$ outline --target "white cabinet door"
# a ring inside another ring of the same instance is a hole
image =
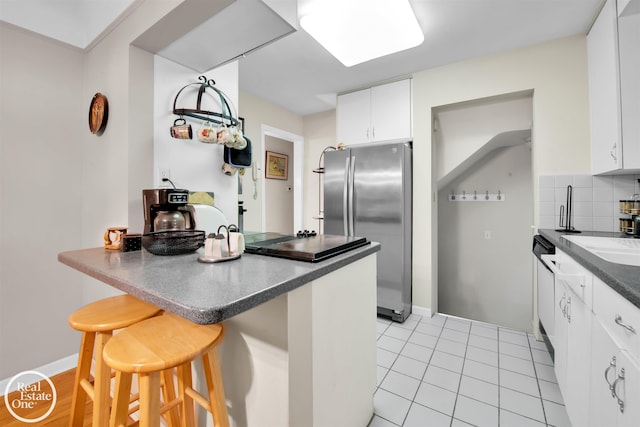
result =
[[[400,81],[378,86],[371,88],[371,141],[380,141],[405,138],[410,138],[412,134],[411,129],[411,80]]]
[[[623,379],[619,379],[615,390],[617,396],[623,403],[618,402],[618,427],[637,427],[640,423],[640,368],[635,360],[629,357],[629,353],[625,351],[621,351],[620,356],[620,368],[618,371],[618,378],[623,377]],[[624,375],[621,374],[624,368]]]
[[[607,426],[615,426],[617,422],[618,405],[612,393],[612,385],[617,377],[618,367],[620,363],[617,347],[611,338],[594,315],[592,318],[591,366],[590,395],[589,410],[590,426],[594,427]]]
[[[621,157],[622,152],[620,112],[619,84],[616,0],[608,0],[594,24],[587,37],[590,115],[592,158],[592,173],[597,174],[609,172],[620,169],[622,165]]]
[[[618,0],[618,35],[620,78],[621,115],[623,162],[622,166],[625,170],[630,169],[636,170],[640,168],[640,0],[635,0],[625,11],[623,1]]]
[[[365,143],[369,141],[371,118],[371,101],[370,90],[369,89],[338,96],[337,115],[337,127],[338,143],[343,143],[347,145]]]
[[[584,409],[589,405],[589,380],[591,364],[590,358],[585,356],[589,354],[591,345],[591,312],[580,298],[572,290],[567,289],[567,320],[568,326],[567,341],[566,389],[564,396],[566,406],[569,417],[573,426],[587,426],[589,422],[588,412]]]
[[[627,427],[638,427],[640,418],[640,368],[634,358],[626,351],[619,348],[597,317],[593,316],[592,322],[591,365],[591,380],[589,408],[590,427],[610,426]]]
[[[338,96],[337,107],[337,127],[338,143],[350,145],[381,141],[412,138],[411,115],[411,80],[407,79],[370,88]]]
[[[568,329],[567,314],[568,292],[566,287],[560,280],[555,280],[555,310],[554,329],[555,333],[554,356],[554,369],[559,386],[564,396],[566,396],[567,388],[566,378],[567,360],[568,351],[567,346]]]

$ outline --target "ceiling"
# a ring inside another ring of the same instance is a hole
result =
[[[240,89],[301,115],[311,114],[335,108],[336,94],[404,76],[426,69],[573,35],[587,33],[604,0],[410,0],[425,36],[425,43],[412,49],[347,68],[327,52],[301,29],[240,59]],[[93,43],[112,28],[143,0],[0,0],[0,20],[37,32],[83,49],[90,49]],[[279,13],[292,4],[295,10],[295,0],[262,0]],[[298,12],[304,10],[305,4],[313,0],[298,0]],[[299,29],[296,22],[290,23]]]

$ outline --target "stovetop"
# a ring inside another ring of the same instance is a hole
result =
[[[244,233],[245,239],[245,252],[311,262],[317,262],[365,245],[370,243],[366,238],[362,237],[327,235],[318,235],[314,232],[304,231],[294,236],[277,233]]]

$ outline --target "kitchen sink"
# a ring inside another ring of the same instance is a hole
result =
[[[609,262],[628,265],[640,266],[640,241],[632,238],[619,238],[569,235],[561,237],[581,247],[599,257]]]

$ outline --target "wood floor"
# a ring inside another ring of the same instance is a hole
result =
[[[25,427],[26,425],[37,426],[64,427],[68,425],[69,419],[72,395],[73,385],[75,374],[75,368],[52,377],[51,379],[56,389],[57,395],[57,403],[52,413],[45,420],[32,424],[27,424],[14,418],[5,406],[5,401],[4,397],[0,398],[0,426],[5,427]],[[85,412],[84,427],[91,427],[91,422],[92,404],[89,398]],[[9,401],[12,401],[11,397],[19,392],[15,392],[9,395]],[[25,412],[21,412],[25,418],[30,418]],[[32,418],[36,418],[35,414]]]

